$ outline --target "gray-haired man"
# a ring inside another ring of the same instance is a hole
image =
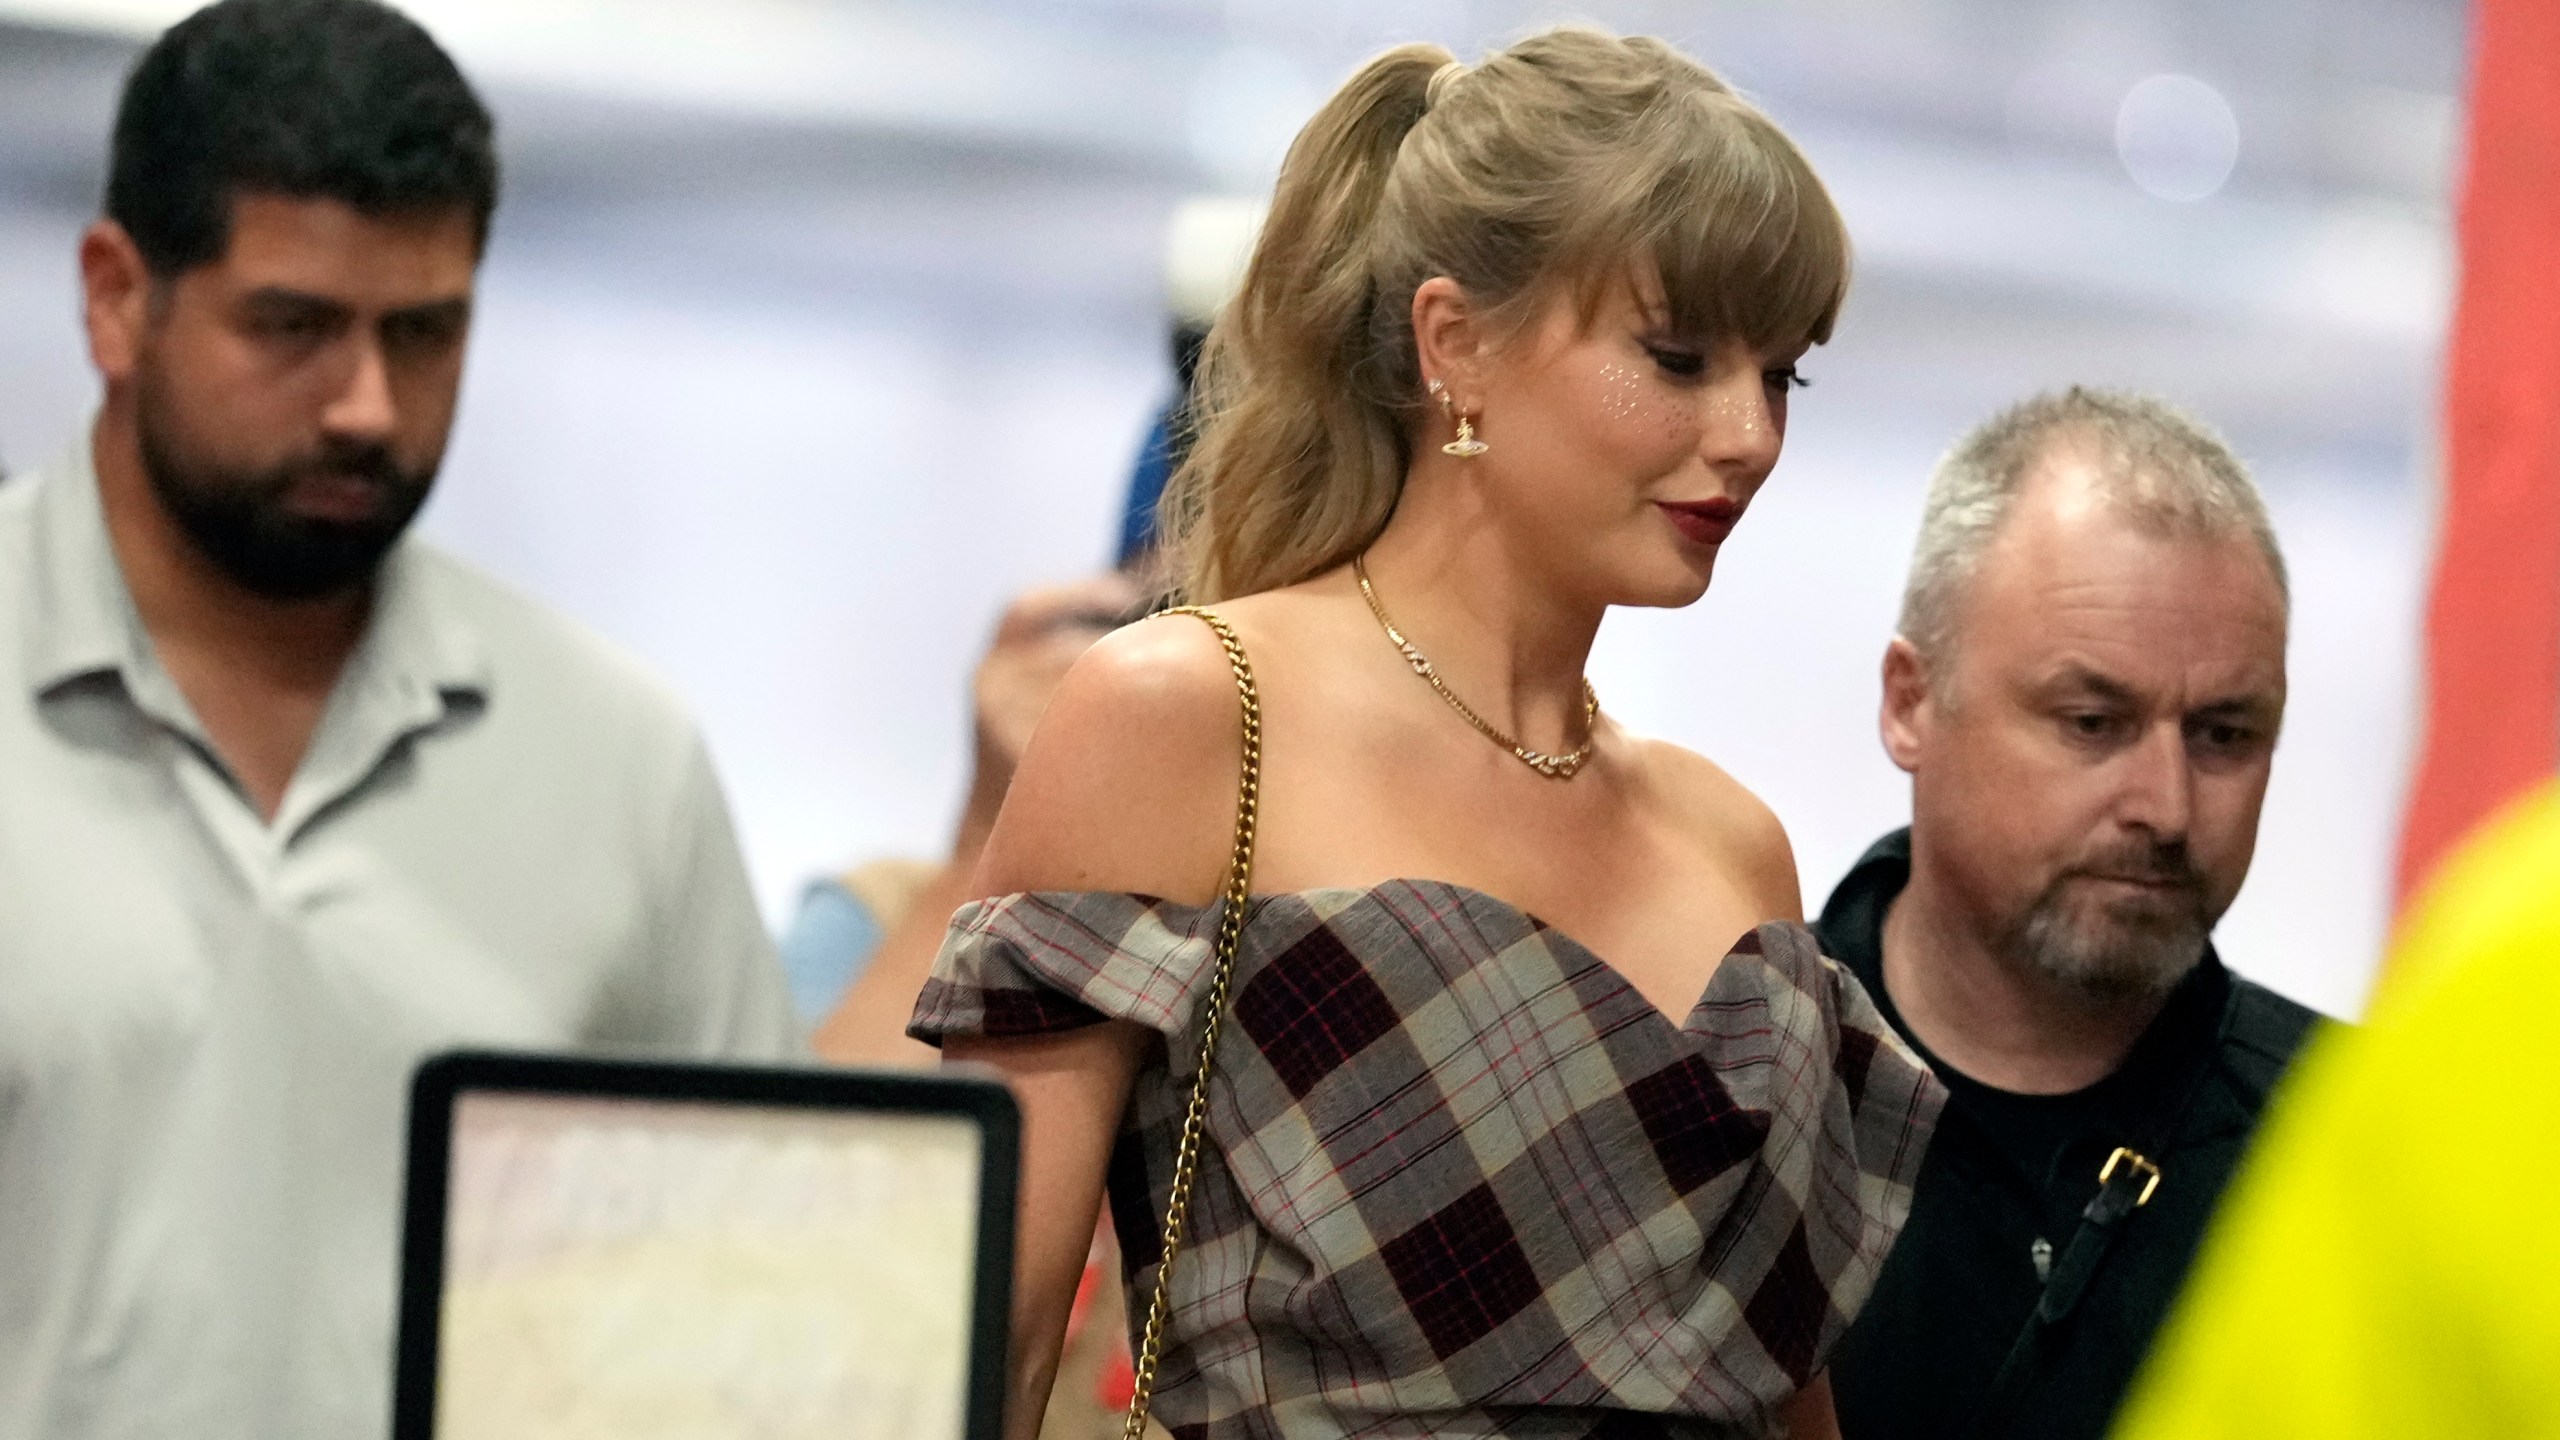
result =
[[[2263,502],[2222,442],[2166,404],[2077,388],[2019,404],[1965,438],[1934,477],[1900,625],[1885,658],[1881,728],[1888,753],[1912,777],[1913,824],[1871,848],[1826,904],[1817,929],[1952,1091],[1905,1233],[1833,1366],[1845,1437],[2099,1437],[2190,1264],[2212,1209],[2312,1015],[2223,968],[2207,938],[2246,876],[2285,697],[2286,580]]]

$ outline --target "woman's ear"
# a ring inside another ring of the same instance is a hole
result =
[[[1411,316],[1422,380],[1440,382],[1457,413],[1470,414],[1481,408],[1485,348],[1483,327],[1464,289],[1451,277],[1437,275],[1418,286],[1413,296]]]

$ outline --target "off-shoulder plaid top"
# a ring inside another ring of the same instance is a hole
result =
[[[1154,1414],[1177,1437],[1701,1437],[1768,1433],[1776,1408],[1816,1372],[1871,1288],[1900,1225],[1943,1092],[1848,976],[1797,924],[1765,924],[1735,943],[1685,1021],[1676,1025],[1590,950],[1501,900],[1447,882],[1395,881],[1369,888],[1257,895],[1242,936],[1230,1028],[1217,1059],[1188,1241],[1178,1260]],[[1213,952],[1215,911],[1115,893],[1032,893],[979,902],[959,911],[909,1029],[917,1037],[1029,1035],[1121,1018],[1166,1037],[1138,1077],[1108,1182],[1133,1297],[1149,1294]]]

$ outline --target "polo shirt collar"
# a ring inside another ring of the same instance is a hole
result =
[[[443,592],[445,566],[414,539],[403,538],[386,558],[377,578],[374,611],[354,664],[419,698],[461,695],[484,696],[491,682],[491,663],[478,633],[461,619]]]
[[[120,674],[131,691],[140,672],[157,667],[149,663],[150,649],[113,554],[104,521],[88,440],[28,481],[36,490],[30,498],[33,546],[26,636],[27,676],[34,694],[45,695],[76,679],[103,673]]]
[[[363,638],[340,676],[272,825],[286,844],[313,820],[355,792],[408,737],[440,726],[457,713],[485,707],[491,675],[488,653],[453,601],[445,563],[414,540],[403,540],[391,551],[377,577],[374,607]],[[86,444],[35,482],[28,672],[36,696],[47,697],[92,676],[113,676],[136,709],[211,753],[210,739],[177,685],[160,664],[124,581],[106,525],[91,453]]]
[[[90,443],[86,439],[32,481],[34,552],[26,673],[39,696],[85,676],[116,673],[138,698],[164,678],[120,570],[104,517]],[[486,697],[492,667],[479,637],[442,602],[440,569],[413,540],[403,539],[386,559],[378,578],[374,611],[347,677],[416,704],[456,694]]]
[[[441,568],[434,557],[405,539],[391,551],[377,577],[373,614],[365,636],[342,672],[273,822],[277,832],[288,838],[359,790],[408,737],[437,728],[460,710],[467,713],[485,702],[489,665],[475,635],[440,602]]]

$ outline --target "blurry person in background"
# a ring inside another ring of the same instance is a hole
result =
[[[1071,585],[1030,591],[1009,605],[973,682],[973,772],[952,848],[941,863],[895,858],[872,861],[807,885],[781,949],[802,1018],[821,1027],[814,1043],[826,1058],[853,1064],[932,1064],[937,1052],[905,1037],[905,1027],[950,913],[956,908],[1024,745],[1064,670],[1101,634],[1142,614],[1145,595],[1158,583],[1151,573],[1158,505],[1168,478],[1187,455],[1191,439],[1190,394],[1201,347],[1218,311],[1239,287],[1261,216],[1260,204],[1235,197],[1201,196],[1178,205],[1168,226],[1164,269],[1174,390],[1150,422],[1124,496],[1113,571]]]
[[[1362,67],[1292,144],[1246,279],[1203,355],[1197,445],[1166,498],[1168,572],[1205,612],[1160,616],[1106,636],[1068,674],[1024,757],[972,887],[920,1000],[910,1032],[1008,1077],[1024,1110],[1024,1168],[1008,1412],[1015,1440],[1036,1430],[1106,1184],[1132,1287],[1163,1343],[1153,1414],[1174,1435],[1832,1434],[1824,1363],[1898,1230],[1939,1091],[1806,931],[1785,833],[1763,805],[1709,760],[1619,728],[1583,680],[1591,644],[1612,605],[1685,606],[1706,592],[1723,543],[1779,459],[1798,357],[1829,335],[1847,288],[1847,235],[1818,177],[1785,134],[1703,67],[1660,42],[1560,28],[1466,66],[1435,46],[1403,45]]]
[[[1017,763],[1061,678],[1096,640],[1141,614],[1141,585],[1128,573],[1113,571],[1070,584],[1033,590],[1009,604],[973,677],[973,772],[949,856],[939,867],[927,867],[903,894],[886,893],[890,878],[869,865],[838,882],[844,901],[815,891],[783,945],[787,956],[797,951],[794,978],[817,972],[816,947],[854,938],[833,920],[849,902],[864,904],[865,919],[883,937],[857,962],[859,972],[812,1039],[820,1057],[844,1064],[929,1066],[939,1058],[933,1049],[908,1038],[903,1030],[953,911],[968,899],[968,882],[1007,792]],[[853,944],[837,943],[836,953],[852,952]]]
[[[421,1054],[460,1043],[770,1058],[793,1046],[788,1005],[703,744],[676,704],[616,651],[406,535],[445,453],[497,181],[490,117],[448,58],[412,21],[368,0],[224,0],[168,30],[135,65],[116,120],[104,215],[79,242],[87,337],[105,394],[88,434],[61,461],[0,491],[0,1302],[0,1437],[317,1440],[381,1434],[387,1414],[405,1087]]]
[[[1197,196],[1178,205],[1168,225],[1165,273],[1166,298],[1171,315],[1170,355],[1175,381],[1174,392],[1160,409],[1141,450],[1124,505],[1119,552],[1121,569],[1131,569],[1153,550],[1160,499],[1170,479],[1188,455],[1194,433],[1192,393],[1201,354],[1219,312],[1238,290],[1265,212],[1262,203],[1234,196]]]
[[[1030,591],[1009,606],[974,677],[973,775],[950,853],[940,865],[903,859],[876,860],[809,886],[782,947],[797,1003],[812,1022],[824,1018],[812,1042],[823,1058],[852,1065],[931,1065],[938,1053],[904,1032],[954,909],[971,897],[967,886],[1024,748],[1059,681],[1092,642],[1142,613],[1153,579],[1156,511],[1168,478],[1186,457],[1192,436],[1189,398],[1201,346],[1219,311],[1238,288],[1262,214],[1258,203],[1229,197],[1198,197],[1179,205],[1167,229],[1166,282],[1174,388],[1141,445],[1124,502],[1114,570],[1079,583]],[[1070,1320],[1042,1431],[1045,1440],[1116,1436],[1132,1384],[1118,1249],[1108,1225],[1098,1227]]]
[[[2101,1435],[2188,1268],[2205,1226],[2275,1084],[2311,1026],[2311,1012],[2225,970],[2207,937],[2246,876],[2284,705],[2288,593],[2265,506],[2239,463],[2211,433],[2167,405],[2142,397],[2075,389],[2023,402],[1971,433],[1938,466],[1883,681],[1882,734],[1890,758],[1912,776],[1912,824],[1875,845],[1833,893],[1815,928],[1952,1092],[1901,1240],[1835,1361],[1835,1392],[1847,1440],[2080,1440]]]
[[[2286,1090],[2117,1433],[2124,1440],[2398,1440],[2411,1436],[2560,1437],[2560,1232],[2550,1222],[2560,1183],[2560,1069],[2552,1061],[2553,1016],[2560,1013],[2560,786],[2546,786],[2485,827],[2447,862],[2411,909],[2367,1026],[2323,1037]]]

